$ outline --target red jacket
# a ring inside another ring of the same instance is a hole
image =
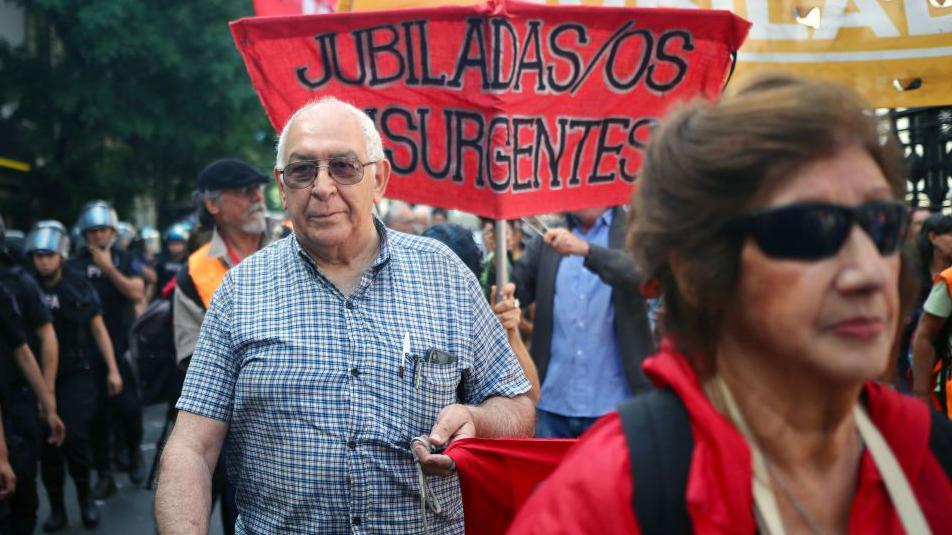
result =
[[[508,534],[640,534],[631,504],[633,488],[627,444],[618,414],[613,412],[600,420],[567,455],[560,466],[523,506],[509,530]],[[750,451],[743,438],[728,421],[717,412],[705,396],[698,380],[685,358],[666,346],[660,354],[645,362],[645,371],[657,386],[671,388],[684,402],[690,418],[695,443],[687,485],[687,506],[696,534],[752,534],[756,532],[751,485],[752,473]],[[952,528],[952,484],[929,449],[930,414],[926,404],[870,382],[865,388],[870,416],[885,438],[899,462],[934,533],[944,533]],[[849,524],[849,533],[904,533],[884,484],[868,452],[864,451],[861,459],[858,487],[851,510]]]

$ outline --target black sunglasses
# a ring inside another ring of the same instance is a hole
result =
[[[293,189],[303,189],[312,186],[317,177],[321,167],[326,167],[329,175],[336,182],[343,185],[351,185],[360,182],[363,177],[363,168],[377,162],[375,161],[363,163],[352,157],[343,156],[320,160],[306,160],[291,162],[279,171],[286,186]]]
[[[835,255],[848,238],[854,223],[858,224],[869,236],[882,256],[890,255],[896,251],[904,238],[908,224],[908,208],[900,202],[882,201],[867,203],[853,207],[824,203],[810,203],[794,204],[760,211],[735,218],[726,228],[740,237],[752,236],[760,248],[767,256],[779,259],[806,260],[818,260]]]

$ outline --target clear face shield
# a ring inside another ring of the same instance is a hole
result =
[[[97,202],[89,205],[82,213],[77,225],[82,233],[94,228],[109,227],[118,230],[118,219],[115,211],[104,202]]]
[[[158,231],[150,227],[146,227],[140,231],[140,235],[145,253],[151,256],[157,255],[160,251],[161,247],[161,239]]]
[[[50,225],[43,226],[39,225],[27,235],[25,243],[25,253],[30,254],[35,252],[50,253],[59,253],[65,260],[68,256],[69,250],[69,239],[66,233],[65,229]]]
[[[128,223],[124,222],[119,222],[116,228],[116,245],[122,250],[128,250],[132,242],[136,235],[136,231],[135,227]]]

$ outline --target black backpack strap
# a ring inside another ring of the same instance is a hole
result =
[[[952,423],[945,415],[933,410],[931,413],[931,420],[929,442],[930,449],[934,457],[935,457],[949,479],[952,483]]]
[[[633,507],[642,533],[646,535],[663,534],[689,534],[693,532],[686,504],[686,487],[693,449],[693,439],[689,417],[681,399],[670,389],[655,389],[623,402],[618,409],[629,449],[634,490]]]
[[[176,276],[176,290],[181,292],[203,310],[205,310],[205,307],[192,278],[189,271],[189,264],[186,262],[179,271]]]

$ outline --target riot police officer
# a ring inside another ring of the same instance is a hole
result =
[[[20,327],[22,319],[11,295],[0,285],[0,535],[9,535],[12,531],[9,500],[16,490],[16,475],[6,442],[5,424],[6,406],[10,391],[10,379],[16,371],[12,349],[25,343],[25,336]]]
[[[41,458],[42,478],[49,497],[51,513],[43,528],[46,533],[63,530],[67,524],[63,493],[65,478],[64,459],[76,486],[83,526],[92,529],[99,524],[99,514],[91,494],[90,479],[91,460],[90,441],[90,425],[96,409],[97,395],[92,365],[100,355],[107,369],[107,387],[110,395],[117,395],[123,388],[109,336],[102,318],[99,298],[91,284],[80,274],[63,267],[69,246],[65,227],[57,221],[40,221],[26,239],[26,250],[41,284],[44,301],[53,316],[55,328],[61,342],[56,386],[57,402],[67,428],[66,438],[61,448],[44,446]]]
[[[9,459],[3,427],[2,401],[0,401],[0,535],[7,535],[7,531],[6,526],[9,520],[8,507],[6,500],[15,490],[16,486],[16,476]],[[0,392],[0,400],[4,394]],[[7,342],[0,342],[1,346]],[[0,355],[4,351],[0,349]],[[0,338],[4,337],[0,334]]]
[[[4,419],[5,439],[9,453],[9,459],[19,483],[14,493],[7,501],[9,514],[0,530],[6,529],[12,534],[33,534],[38,503],[35,481],[42,433],[37,401],[50,430],[50,442],[57,444],[62,442],[64,433],[63,424],[56,413],[56,403],[52,389],[43,378],[33,352],[26,343],[30,330],[53,329],[49,312],[45,309],[36,282],[23,272],[2,279],[12,284],[0,284],[0,300],[9,300],[13,312],[0,317],[3,333],[13,342],[0,347],[0,378]],[[4,228],[0,223],[0,249],[4,248]],[[24,310],[28,317],[20,314]]]
[[[142,437],[142,410],[132,370],[123,355],[128,347],[128,332],[135,317],[135,304],[144,299],[144,282],[140,271],[129,254],[115,247],[118,219],[114,210],[104,201],[93,201],[84,206],[77,224],[85,245],[75,257],[69,259],[68,266],[85,276],[96,290],[103,310],[103,318],[113,346],[119,371],[125,387],[118,396],[109,398],[105,370],[99,360],[94,366],[99,398],[92,434],[93,458],[98,477],[94,489],[94,498],[106,498],[116,491],[110,455],[110,439],[114,427],[121,439],[117,441],[116,459],[128,459],[130,480],[135,484],[142,483],[146,474],[140,448]]]
[[[39,357],[44,380],[49,388],[53,391],[57,368],[58,341],[49,314],[43,306],[39,288],[35,280],[27,271],[18,256],[8,249],[3,243],[0,247],[0,282],[13,294],[25,322],[27,339],[32,351]]]
[[[189,239],[189,230],[183,225],[178,223],[171,226],[165,233],[165,249],[158,255],[155,266],[158,278],[157,289],[160,295],[168,284],[174,279],[187,260],[188,252],[187,244]]]

